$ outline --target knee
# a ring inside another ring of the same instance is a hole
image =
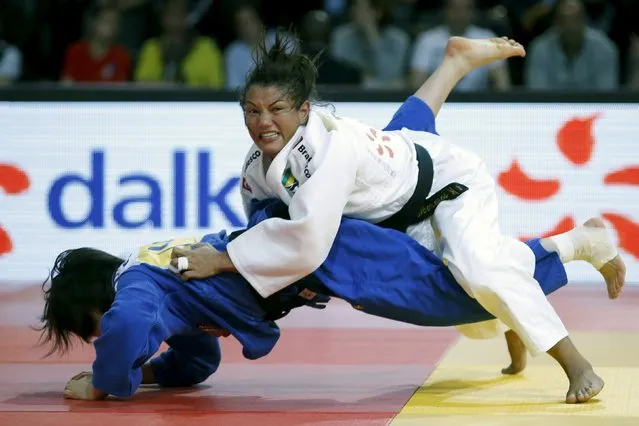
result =
[[[474,296],[482,295],[484,298],[499,295],[499,286],[497,284],[495,275],[486,270],[482,271],[477,270],[471,277],[467,278],[468,286]]]
[[[445,255],[447,265],[457,279],[470,284],[477,282],[482,282],[496,270],[500,267],[500,251],[501,253],[500,244],[496,241],[486,243],[482,242],[471,243],[452,252],[452,256]]]
[[[458,282],[474,297],[482,296],[484,297],[497,296],[503,288],[508,286],[503,284],[504,281],[517,281],[515,276],[521,276],[523,270],[518,261],[513,261],[510,257],[506,245],[498,242],[493,242],[493,244],[479,245],[470,250],[463,256],[459,256],[447,264],[449,268]]]
[[[480,295],[487,295],[494,292],[493,285],[496,279],[494,272],[497,267],[494,262],[484,259],[474,258],[476,259],[467,259],[463,262],[448,262],[448,267],[458,283],[466,289],[467,293],[476,298]]]

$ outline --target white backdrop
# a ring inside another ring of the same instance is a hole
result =
[[[0,103],[0,281],[5,288],[44,279],[57,253],[71,247],[94,246],[118,254],[145,243],[176,235],[199,234],[245,224],[238,191],[238,177],[249,142],[237,103]],[[503,231],[516,236],[538,236],[571,219],[579,223],[594,215],[605,215],[627,260],[629,281],[639,281],[639,105],[547,104],[447,104],[437,120],[439,133],[483,156],[499,183]],[[390,103],[335,103],[336,113],[357,118],[374,126],[384,127],[400,104]],[[600,278],[588,265],[576,263],[567,268],[572,280],[599,284]]]

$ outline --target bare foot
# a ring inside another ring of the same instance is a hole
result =
[[[517,374],[524,370],[527,364],[527,351],[523,342],[517,334],[512,330],[508,330],[505,334],[508,349],[511,359],[511,365],[501,370],[502,374],[513,375]]]
[[[485,39],[471,39],[460,37],[450,37],[446,47],[446,56],[459,62],[460,67],[467,73],[474,69],[496,61],[505,59],[516,56],[524,57],[526,52],[523,46],[515,41],[506,37]]]
[[[562,339],[547,352],[550,355],[559,363],[569,379],[569,389],[566,395],[566,403],[572,404],[577,403],[582,403],[587,401],[599,393],[604,388],[604,383],[602,379],[594,373],[592,366],[578,351],[568,336]]]
[[[604,382],[594,371],[592,367],[573,376],[569,375],[570,385],[566,397],[566,403],[570,404],[583,403],[589,400],[601,392],[604,386]]]
[[[625,283],[626,269],[625,263],[617,252],[615,246],[606,230],[604,222],[599,218],[592,218],[584,223],[584,227],[589,228],[589,253],[585,256],[585,260],[592,264],[602,275],[606,283],[608,294],[610,299],[616,299],[619,295]]]

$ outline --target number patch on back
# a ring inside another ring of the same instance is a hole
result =
[[[390,137],[385,135],[381,137],[381,143],[377,130],[370,128],[366,135],[370,141],[377,144],[377,152],[380,156],[384,156],[386,152],[390,158],[394,158],[394,153],[392,149],[388,145],[384,143],[390,141]]]

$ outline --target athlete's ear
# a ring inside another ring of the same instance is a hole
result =
[[[310,102],[311,101],[307,100],[299,107],[298,112],[299,118],[301,123],[306,123],[308,119],[310,111]]]

